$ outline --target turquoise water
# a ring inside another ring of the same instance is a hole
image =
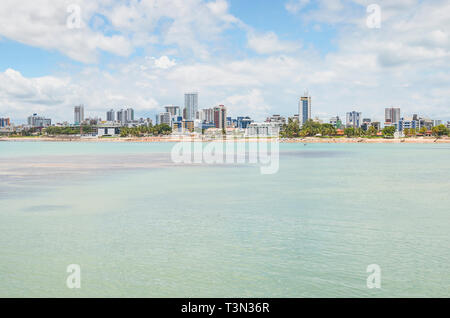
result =
[[[71,143],[1,142],[0,147],[0,297],[7,297],[255,297],[450,297],[450,170],[449,165],[450,145],[388,144],[280,144],[280,170],[274,175],[262,175],[255,165],[172,165],[169,156],[173,143]],[[69,289],[66,285],[68,264],[79,264],[81,268],[81,289]],[[378,264],[381,269],[381,289],[368,289],[366,284],[368,264]]]

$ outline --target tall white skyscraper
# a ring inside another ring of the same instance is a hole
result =
[[[83,105],[79,105],[74,107],[74,121],[75,125],[77,125],[81,124],[84,120],[84,107]]]
[[[199,118],[200,120],[205,122],[208,123],[214,123],[214,109],[212,108],[208,108],[210,109],[205,109],[201,110]]]
[[[125,114],[126,122],[130,122],[134,121],[134,109],[132,108],[128,108],[127,110],[126,108]]]
[[[122,109],[118,111],[117,112],[117,121],[122,122],[120,123],[125,123],[126,121],[125,111]]]
[[[301,97],[299,103],[299,120],[300,128],[304,124],[309,120],[311,119],[311,96],[309,96],[308,92],[305,92],[304,96]]]
[[[185,96],[185,119],[188,120],[194,120],[197,112],[198,110],[198,93],[194,92],[195,93],[186,93]]]
[[[115,120],[115,113],[113,109],[112,109],[108,111],[107,114],[107,121],[111,122]]]

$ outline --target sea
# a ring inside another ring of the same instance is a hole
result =
[[[258,163],[198,163],[174,162],[172,154],[175,143],[87,142],[0,142],[0,297],[352,297],[450,297],[450,144],[321,144],[281,143],[277,152],[278,169],[272,173],[263,174]]]

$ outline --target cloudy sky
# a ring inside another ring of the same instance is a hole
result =
[[[297,113],[297,101],[306,88],[312,96],[313,115],[324,119],[353,110],[362,111],[364,117],[383,120],[384,107],[399,106],[405,116],[416,113],[437,119],[450,119],[450,0],[207,0],[133,0],[125,1],[103,0],[22,0],[19,6],[16,0],[1,0],[0,5],[0,117],[11,117],[16,124],[23,122],[29,114],[36,113],[51,117],[55,121],[73,121],[73,105],[85,104],[85,115],[105,117],[105,111],[110,108],[134,107],[138,117],[153,117],[164,105],[173,104],[183,106],[183,92],[199,91],[199,107],[204,108],[225,104],[232,116],[249,115],[259,120],[271,114],[290,116]],[[381,24],[377,28],[375,11],[367,6],[377,3],[381,11]]]

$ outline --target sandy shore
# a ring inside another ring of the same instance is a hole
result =
[[[133,137],[121,138],[117,137],[111,138],[74,137],[0,137],[0,141],[13,142],[97,142],[178,142],[187,140],[180,137],[168,136],[170,137]],[[450,137],[445,137],[441,138],[427,137],[403,138],[399,139],[369,138],[348,138],[344,137],[332,138],[307,137],[305,138],[280,138],[279,143],[450,143]],[[226,141],[258,142],[269,141],[275,141],[271,138],[238,138],[236,139],[227,139]],[[213,140],[209,139],[190,139],[193,141],[201,141],[205,142],[218,141],[224,141],[226,140],[218,139]]]

